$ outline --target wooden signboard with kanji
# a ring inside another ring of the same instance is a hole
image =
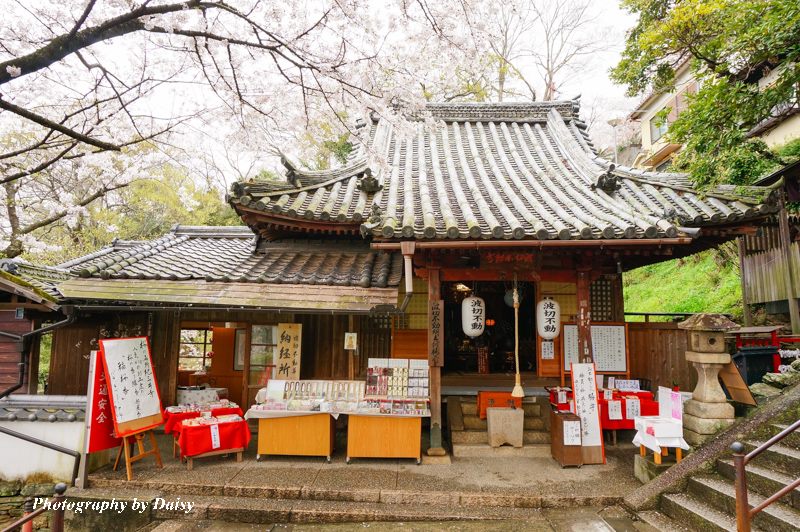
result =
[[[439,367],[443,366],[444,360],[444,337],[443,330],[444,308],[443,300],[434,300],[429,302],[429,321],[428,350],[429,366],[434,367]]]
[[[277,329],[278,335],[276,369],[276,379],[281,380],[300,380],[302,336],[302,324],[296,323],[279,323]]]

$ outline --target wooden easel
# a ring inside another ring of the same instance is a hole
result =
[[[133,476],[132,473],[132,464],[149,456],[153,455],[159,468],[163,468],[162,460],[154,434],[151,428],[143,431],[123,437],[123,442],[119,447],[113,469],[115,472],[117,469],[124,450],[124,453],[126,466],[127,480],[131,481]],[[138,452],[135,456],[131,456],[131,450],[132,442],[129,442],[130,438],[134,439],[136,443]],[[146,450],[144,442],[145,434],[149,435],[151,446],[151,450]]]
[[[152,430],[164,422],[163,410],[150,354],[149,340],[144,336],[135,338],[101,339],[100,344],[103,367],[108,384],[108,394],[114,427],[114,437],[123,438],[112,470],[117,470],[123,451],[126,463],[127,481],[133,480],[132,464],[149,456],[153,455],[159,468],[164,468],[156,440]],[[134,392],[145,396],[149,391],[149,399],[145,398],[145,413],[139,411],[139,399],[136,400],[135,416],[140,416],[133,418],[128,388],[119,384],[126,379],[121,378],[115,381],[115,377],[120,375],[139,382]],[[118,418],[117,401],[128,401],[121,404],[127,408],[119,407],[125,413],[126,420],[121,422]],[[138,453],[132,457],[131,449],[132,443],[131,438],[136,442]],[[147,450],[144,443],[145,434],[149,435],[151,449]],[[138,373],[131,373],[132,369]]]

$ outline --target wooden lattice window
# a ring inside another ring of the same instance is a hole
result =
[[[611,280],[601,277],[592,283],[590,289],[590,299],[591,317],[592,321],[613,321],[614,313],[614,303],[613,284]]]

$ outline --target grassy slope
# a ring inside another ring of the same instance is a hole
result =
[[[720,265],[715,251],[708,251],[683,259],[677,259],[637,269],[624,274],[624,288],[625,310],[629,312],[718,312],[732,314],[738,319],[742,315],[741,292],[738,265],[729,263]]]

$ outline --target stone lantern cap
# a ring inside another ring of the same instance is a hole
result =
[[[678,323],[678,327],[681,329],[699,331],[704,331],[723,332],[739,328],[739,326],[724,315],[720,314],[706,313],[700,313],[693,315],[685,321]]]

